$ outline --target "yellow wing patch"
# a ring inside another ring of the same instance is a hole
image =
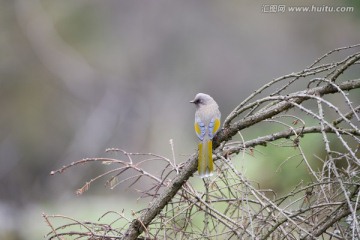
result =
[[[196,134],[199,135],[201,134],[201,130],[199,125],[196,121],[194,125],[194,126]]]
[[[216,120],[215,118],[213,130],[213,134],[214,134],[219,130],[220,126],[220,119],[217,118]]]

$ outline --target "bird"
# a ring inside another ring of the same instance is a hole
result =
[[[202,93],[198,93],[193,100],[189,102],[195,104],[196,108],[195,117],[195,121],[194,126],[196,134],[199,139],[198,148],[198,172],[200,177],[203,178],[212,176],[214,168],[213,166],[212,145],[212,140],[215,135],[220,129],[220,124],[221,114],[218,105],[214,99],[210,95]]]

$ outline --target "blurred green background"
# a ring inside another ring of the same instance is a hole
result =
[[[332,49],[357,43],[360,39],[359,22],[360,4],[356,1],[301,1],[302,5],[353,6],[355,11],[344,13],[313,13],[267,12],[269,4],[297,5],[297,1],[250,1],[230,0],[224,1],[126,0],[1,0],[0,5],[0,216],[0,239],[40,239],[50,230],[41,217],[41,213],[70,215],[80,220],[95,220],[108,210],[138,210],[147,205],[145,201],[136,202],[138,195],[135,191],[118,188],[113,191],[104,188],[104,181],[94,183],[88,192],[81,196],[76,196],[75,191],[107,166],[93,164],[86,167],[77,167],[61,175],[49,176],[50,171],[85,157],[106,156],[104,149],[116,146],[130,152],[152,152],[171,157],[170,139],[174,140],[177,163],[186,161],[188,155],[195,151],[196,139],[193,130],[194,107],[188,103],[199,92],[210,93],[218,103],[224,119],[236,105],[256,89],[275,77],[301,70],[325,53]],[[273,188],[280,191],[285,183],[296,184],[303,176],[288,173],[276,180],[278,168],[285,158],[269,148],[266,154],[261,154],[249,161],[246,172],[266,188]],[[258,136],[262,132],[247,132],[246,139]],[[309,147],[315,148],[309,139]],[[290,166],[298,166],[299,160]],[[271,161],[272,157],[280,160]]]

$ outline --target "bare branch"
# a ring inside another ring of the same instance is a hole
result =
[[[319,64],[337,53],[345,51],[354,51],[360,44],[333,50],[318,59],[304,70],[277,78],[258,89],[236,107],[226,118],[223,129],[215,136],[213,144],[217,174],[204,182],[204,186],[193,185],[188,181],[197,169],[197,153],[192,154],[185,163],[177,165],[174,142],[170,139],[171,158],[151,153],[129,153],[120,149],[108,149],[107,152],[119,152],[126,159],[104,158],[90,158],[79,160],[50,173],[61,173],[72,167],[97,162],[115,167],[91,179],[79,190],[81,193],[87,190],[92,182],[105,177],[109,177],[106,184],[112,188],[125,183],[133,188],[143,178],[152,181],[150,185],[139,190],[143,197],[153,197],[148,208],[134,214],[133,220],[120,212],[119,219],[126,222],[119,227],[115,227],[116,220],[109,225],[95,224],[90,228],[90,223],[78,221],[61,215],[57,216],[71,222],[56,229],[50,221],[51,217],[43,215],[50,228],[49,239],[65,236],[75,236],[79,238],[104,239],[141,239],[141,233],[147,239],[211,239],[215,238],[260,239],[314,239],[318,237],[337,239],[355,239],[360,233],[358,214],[360,206],[360,163],[359,156],[360,148],[359,103],[353,103],[355,89],[360,89],[360,79],[347,80],[346,71],[359,65],[360,53],[356,52],[339,61]],[[291,190],[280,196],[277,192],[271,189],[262,189],[259,183],[252,181],[235,166],[231,158],[242,152],[242,157],[251,157],[261,152],[257,147],[269,145],[280,149],[292,147],[294,153],[284,158],[278,169],[282,169],[287,163],[300,158],[299,165],[305,166],[311,181],[307,184],[300,180]],[[323,153],[318,156],[302,146],[303,136],[317,134],[321,139],[318,145],[323,148]],[[241,131],[246,128],[257,127],[265,124],[273,126],[277,129],[252,139]],[[146,169],[146,162],[159,161],[163,166],[159,174]],[[298,82],[297,91],[289,92],[290,86]],[[84,231],[69,231],[74,226],[81,227]],[[311,161],[317,161],[321,164],[314,168]],[[124,175],[126,171],[131,171],[131,175]],[[336,96],[336,100],[331,99],[331,95]],[[241,140],[231,140],[237,137]]]

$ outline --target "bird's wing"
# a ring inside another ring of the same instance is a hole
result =
[[[210,121],[209,125],[208,130],[209,128],[209,137],[212,139],[219,129],[220,127],[220,119],[218,118],[214,118]]]
[[[203,141],[205,135],[206,129],[205,125],[201,120],[201,119],[197,117],[195,120],[195,124],[194,124],[196,135],[197,133],[198,138],[202,141]]]

